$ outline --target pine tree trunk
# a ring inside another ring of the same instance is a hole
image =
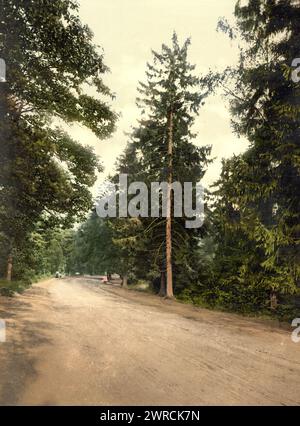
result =
[[[6,146],[7,150],[9,146],[9,134],[6,119],[8,112],[7,88],[7,83],[3,82],[0,82],[0,124],[1,122],[0,131],[0,142],[1,146]],[[12,256],[12,245],[10,242],[9,253],[7,258],[6,275],[6,280],[10,282],[12,279],[13,257]],[[10,172],[8,170],[8,175]]]
[[[164,297],[166,294],[166,287],[165,276],[165,272],[163,271],[161,271],[160,284],[159,296]]]
[[[123,275],[122,278],[122,287],[124,288],[128,288],[128,284],[127,286],[128,282],[127,273]]]
[[[167,194],[167,207],[166,230],[166,272],[167,276],[166,291],[166,298],[173,298],[173,287],[172,264],[172,201],[172,197],[171,188],[173,177],[173,113],[170,109],[168,116],[168,176],[167,181],[168,185]]]
[[[13,258],[11,254],[8,255],[7,264],[7,271],[6,280],[10,282],[12,279],[12,272],[13,262]]]
[[[0,82],[0,115],[1,123],[3,123],[7,112],[7,84],[3,82]]]

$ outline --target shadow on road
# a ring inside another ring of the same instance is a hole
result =
[[[32,292],[28,292],[28,295],[22,296],[22,300],[15,298],[11,299],[3,297],[0,298],[0,318],[6,320],[6,342],[0,343],[0,405],[13,405],[18,404],[18,400],[25,388],[28,379],[33,380],[37,374],[35,366],[39,348],[43,345],[52,343],[47,334],[47,332],[51,326],[46,322],[30,319],[34,307],[31,300],[32,296]]]

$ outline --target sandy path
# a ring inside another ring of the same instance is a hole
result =
[[[76,404],[92,405],[99,404],[133,405],[176,404],[198,405],[203,404],[300,404],[300,344],[291,342],[291,331],[273,327],[269,323],[245,319],[235,315],[207,311],[176,303],[162,300],[157,297],[103,285],[99,288],[84,279],[62,280],[54,279],[34,286],[23,295],[11,300],[0,298],[0,318],[7,319],[7,343],[0,343],[0,404],[39,404],[43,405]]]

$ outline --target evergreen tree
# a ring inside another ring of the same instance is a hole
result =
[[[98,217],[95,210],[93,210],[87,219],[73,235],[71,239],[66,240],[66,246],[68,249],[66,255],[66,269],[68,273],[74,274],[78,272],[82,274],[96,275],[117,272],[119,264],[119,254],[117,249],[113,243],[113,233],[109,226],[107,221]]]
[[[232,289],[232,284],[237,292],[248,296],[243,297],[244,303],[251,295],[259,300],[258,306],[266,306],[266,293],[270,296],[269,306],[275,310],[278,296],[297,292],[300,275],[299,227],[300,219],[300,197],[298,189],[300,182],[299,156],[300,152],[299,137],[299,83],[292,82],[290,65],[299,52],[299,27],[300,9],[297,3],[290,0],[249,0],[246,5],[237,2],[235,13],[237,24],[237,33],[241,38],[245,46],[241,51],[239,66],[232,73],[234,89],[227,92],[230,97],[234,129],[238,134],[246,136],[251,144],[246,153],[225,163],[218,193],[220,198],[216,213],[221,228],[219,252],[222,258],[220,276],[227,287]],[[220,255],[215,260],[220,262]]]
[[[195,66],[190,64],[187,59],[189,39],[181,47],[174,32],[171,47],[163,45],[160,53],[153,51],[153,64],[147,63],[147,83],[140,83],[139,91],[141,95],[136,101],[142,110],[142,117],[139,127],[134,134],[136,146],[141,151],[143,168],[148,175],[149,180],[168,182],[167,197],[167,217],[165,223],[165,236],[158,247],[165,249],[165,256],[161,256],[161,262],[166,264],[166,297],[173,297],[173,280],[172,251],[177,250],[186,239],[186,232],[183,228],[183,220],[174,220],[174,209],[171,184],[175,181],[183,182],[187,181],[195,183],[203,176],[208,161],[209,147],[197,147],[190,142],[197,136],[191,130],[200,107],[211,88],[210,81],[203,78],[196,77],[193,73]]]

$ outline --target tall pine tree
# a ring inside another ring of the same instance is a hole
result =
[[[192,127],[204,99],[208,94],[210,87],[207,81],[194,75],[195,66],[190,64],[187,58],[190,41],[189,39],[180,47],[177,37],[174,32],[171,48],[164,44],[160,53],[153,51],[153,64],[147,63],[147,81],[140,84],[139,90],[140,94],[137,102],[142,111],[140,126],[135,132],[136,143],[142,155],[143,168],[154,181],[167,181],[167,215],[165,223],[165,236],[160,245],[165,247],[166,289],[166,297],[173,297],[173,272],[174,244],[181,246],[186,234],[184,229],[183,221],[177,220],[175,225],[172,191],[172,182],[176,181],[181,182],[187,181],[195,183],[203,176],[208,160],[210,147],[198,147],[192,144],[192,140],[197,136],[192,132]]]

